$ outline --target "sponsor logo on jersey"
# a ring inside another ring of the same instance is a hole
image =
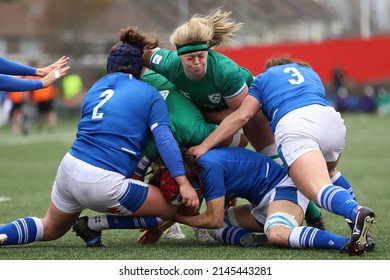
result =
[[[165,100],[166,100],[170,92],[169,90],[163,90],[159,91],[159,92],[164,99]]]
[[[155,64],[159,64],[161,61],[163,57],[161,55],[155,54],[152,59],[152,63]]]
[[[190,94],[182,90],[179,91],[182,93],[183,97],[184,96],[190,100],[191,100]]]
[[[221,99],[222,98],[221,93],[214,93],[216,94],[208,95],[209,100],[213,103],[217,104],[220,103]]]

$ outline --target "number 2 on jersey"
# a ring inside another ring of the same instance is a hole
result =
[[[104,114],[104,113],[98,111],[100,108],[101,107],[114,95],[114,91],[111,89],[109,89],[105,91],[99,96],[105,98],[99,102],[97,106],[95,106],[93,110],[92,119],[99,119],[103,118]]]
[[[303,83],[305,80],[305,79],[301,73],[300,74],[299,70],[294,67],[287,67],[283,69],[283,72],[291,75],[295,79],[289,79],[288,81],[292,84],[294,85]]]

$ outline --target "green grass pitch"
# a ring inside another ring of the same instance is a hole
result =
[[[139,230],[112,230],[103,232],[103,240],[109,247],[92,249],[86,248],[82,240],[71,231],[57,241],[38,242],[29,245],[0,247],[0,260],[171,260],[231,260],[235,259],[248,260],[351,260],[350,256],[331,250],[299,250],[272,248],[242,248],[222,245],[217,242],[199,243],[194,239],[193,231],[190,227],[182,226],[187,238],[186,240],[161,240],[154,245],[142,246],[135,242],[139,234]],[[68,150],[75,136],[77,122],[73,120],[59,121],[58,130],[52,134],[44,133],[40,134],[36,133],[34,125],[29,136],[13,136],[10,127],[0,127],[0,224],[7,223],[21,217],[30,216],[42,217],[45,213],[49,201],[52,184],[59,164],[63,156]],[[390,116],[384,117],[375,115],[347,114],[344,117],[347,128],[347,146],[338,167],[349,180],[353,186],[359,202],[376,210],[377,222],[372,230],[377,242],[376,251],[356,258],[362,260],[390,260],[390,253],[388,249],[390,233],[390,218],[389,214],[390,200],[390,129]],[[350,230],[342,218],[322,211],[325,218],[327,229],[338,234],[349,236]],[[84,212],[89,215],[96,214],[91,211]]]

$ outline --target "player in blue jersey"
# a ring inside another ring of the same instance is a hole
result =
[[[48,66],[37,68],[24,65],[10,60],[0,56],[0,90],[9,92],[20,91],[27,91],[39,89],[48,87],[61,77],[65,75],[69,68],[67,65],[69,57],[63,56],[55,62]],[[22,79],[13,76],[39,76],[43,78],[38,80],[32,79]]]
[[[331,212],[342,216],[351,222],[352,227],[351,250],[350,254],[359,254],[365,250],[367,243],[367,232],[375,221],[375,215],[372,210],[357,203],[350,184],[336,169],[341,154],[345,146],[346,129],[342,117],[327,103],[324,87],[319,77],[307,63],[295,61],[288,57],[277,57],[267,61],[264,73],[258,75],[249,90],[249,95],[245,97],[239,108],[225,119],[214,132],[199,145],[189,149],[195,156],[199,157],[226,137],[230,136],[238,130],[253,116],[260,110],[267,116],[274,134],[279,153],[294,183],[301,192],[319,206]]]
[[[227,244],[246,246],[263,246],[268,238],[269,244],[276,246],[298,248],[332,249],[345,251],[348,247],[350,238],[338,235],[322,230],[307,226],[302,226],[305,211],[309,201],[294,185],[286,170],[268,157],[243,148],[217,148],[209,151],[199,158],[196,165],[193,155],[183,155],[189,173],[193,179],[198,169],[200,179],[194,183],[199,184],[206,203],[206,209],[204,213],[194,216],[176,215],[176,220],[187,225],[212,229],[217,229],[213,234],[217,240]],[[232,196],[238,197],[248,200],[249,204],[239,205],[224,210],[225,199]],[[144,233],[139,240],[142,244],[152,243],[158,236],[159,232],[154,229]],[[155,172],[150,182],[159,185],[161,171],[165,169],[161,165],[154,167]],[[265,232],[267,236],[255,234],[252,232]]]
[[[152,133],[161,156],[178,184],[184,204],[195,209],[199,208],[199,200],[195,191],[187,179],[180,151],[170,129],[170,123],[166,104],[157,90],[145,82],[139,81],[143,73],[142,49],[157,45],[158,41],[148,39],[138,33],[135,28],[130,31],[121,29],[120,40],[109,52],[107,63],[107,75],[98,80],[90,89],[86,95],[82,106],[81,117],[76,138],[70,150],[64,157],[59,167],[53,187],[50,204],[44,219],[34,217],[25,217],[0,227],[0,244],[5,245],[27,244],[36,241],[45,241],[57,239],[64,235],[71,227],[78,233],[78,224],[73,224],[84,209],[91,209],[95,211],[112,214],[106,218],[106,223],[121,223],[125,228],[154,227],[164,220],[173,219],[177,209],[166,201],[157,187],[128,178],[135,170],[143,149]],[[100,235],[81,237],[91,245],[101,246]]]
[[[188,147],[201,143],[217,126],[206,122],[202,115],[195,105],[182,95],[178,91],[175,86],[159,74],[151,70],[146,70],[142,78],[143,81],[151,85],[158,90],[166,102],[171,125],[171,131],[176,141],[183,146]],[[157,159],[159,154],[155,141],[152,137],[147,145],[143,150],[141,159],[137,166],[135,173],[130,177],[143,181],[151,164]],[[87,219],[84,217],[79,218],[78,222],[78,226],[83,228],[83,232],[99,232],[109,229],[119,229],[123,228],[121,224],[117,223],[110,227],[107,223],[101,222],[106,220],[106,214],[100,214]],[[247,144],[247,138],[239,132],[225,143],[221,143],[221,146],[236,146],[245,147]],[[179,224],[175,224],[165,232],[164,237],[172,239],[184,239],[185,235],[181,232]],[[208,236],[207,231],[197,228],[195,237],[200,240],[199,235],[203,233],[203,237]],[[90,229],[88,226],[88,221],[94,221]],[[78,235],[83,236],[82,231]]]

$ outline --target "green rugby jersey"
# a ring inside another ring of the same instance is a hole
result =
[[[225,100],[237,96],[243,89],[245,85],[250,86],[254,79],[253,75],[245,68],[238,65],[231,59],[224,55],[213,50],[209,49],[208,54],[206,76],[201,80],[190,80],[186,75],[176,51],[163,49],[159,49],[154,52],[150,59],[150,65],[152,69],[162,75],[175,85],[180,92],[200,108],[206,110],[218,110],[226,108],[226,104]]]

